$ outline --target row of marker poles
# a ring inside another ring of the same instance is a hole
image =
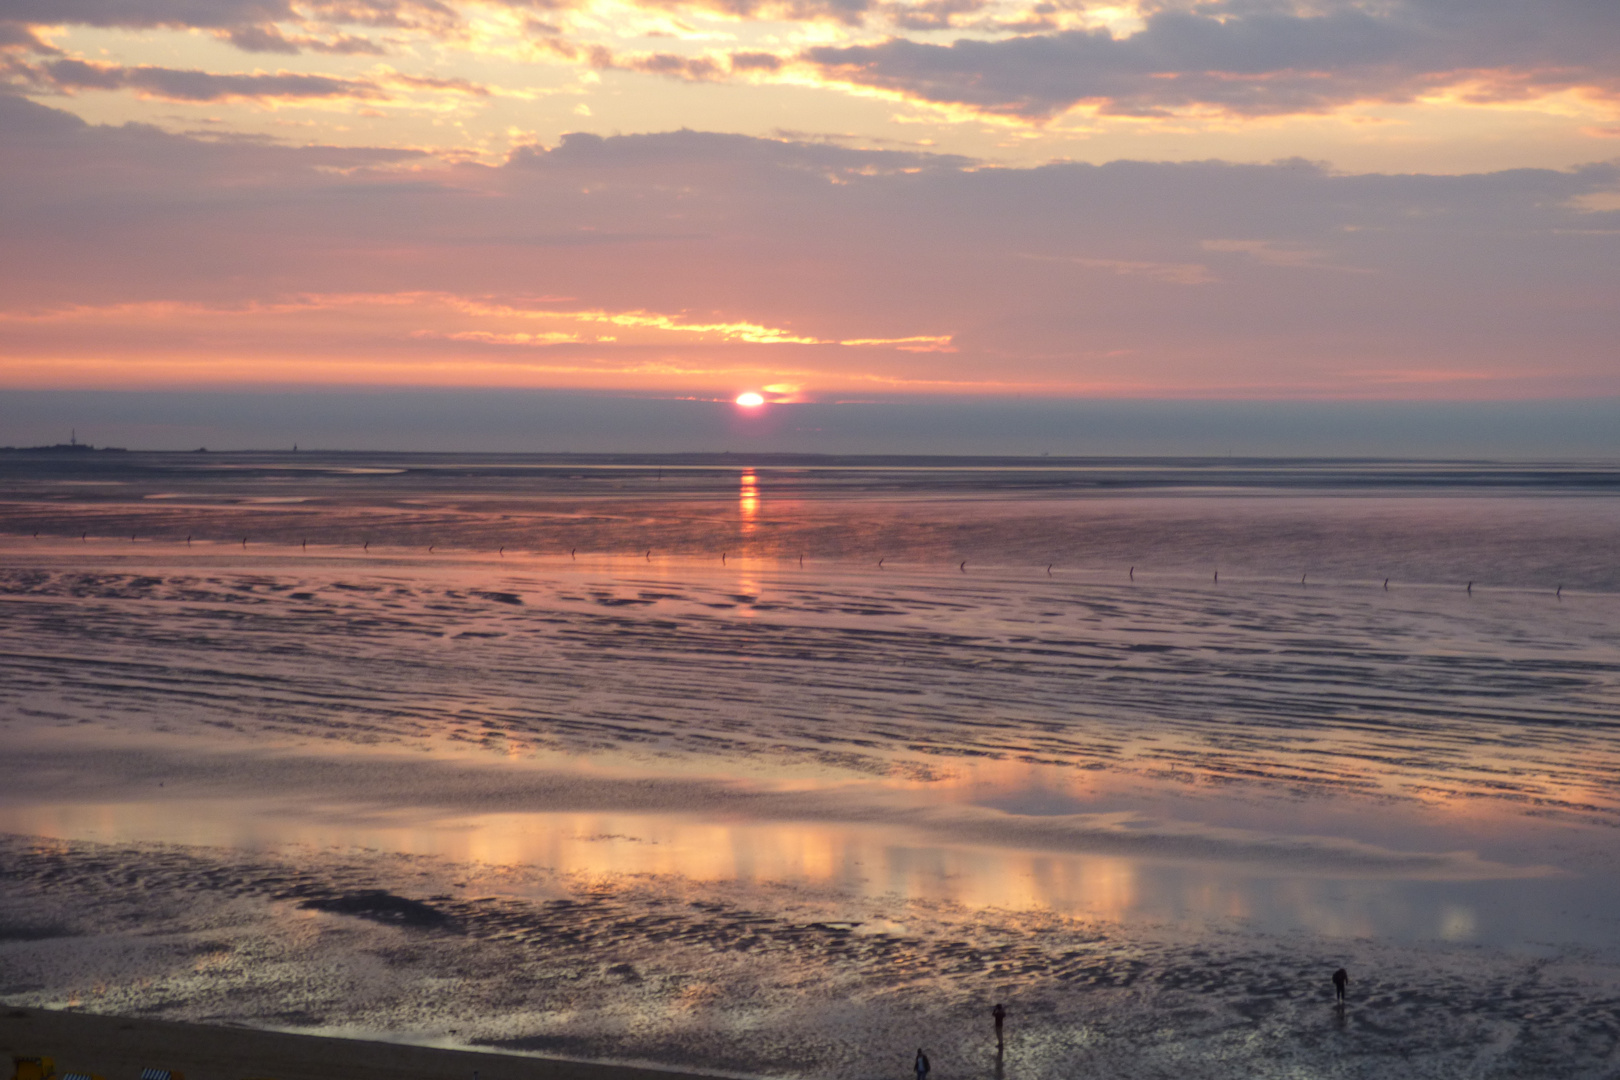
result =
[[[959,562],[959,572],[966,574],[967,559]],[[1464,590],[1471,596],[1475,581],[1469,581]],[[726,565],[729,552],[724,550],[721,554],[722,565]],[[1047,564],[1046,569],[1047,576],[1053,576],[1054,564]],[[1212,583],[1219,584],[1219,571],[1212,572]],[[883,569],[887,557],[881,557],[876,564],[879,569]],[[1384,578],[1382,588],[1388,592],[1391,578]],[[240,541],[242,549],[247,549],[249,538],[245,536]],[[1128,580],[1134,581],[1134,565],[1128,569]],[[1305,587],[1309,573],[1301,575],[1300,585]],[[1555,589],[1555,596],[1561,599],[1562,582]],[[81,532],[81,541],[88,543],[88,531]],[[571,559],[577,560],[577,547],[570,550]],[[647,549],[644,556],[647,561],[651,561],[652,549]],[[185,542],[188,547],[192,545],[193,535],[187,535]],[[362,551],[369,552],[369,540],[363,542]],[[302,539],[300,548],[307,551],[307,539]],[[130,543],[136,542],[138,534],[133,532],[130,537]],[[436,545],[430,544],[428,551],[432,555],[436,550]],[[801,554],[797,559],[800,567],[804,565],[804,558]],[[497,553],[504,558],[505,547],[501,546]],[[32,537],[37,540],[40,534],[36,531]]]

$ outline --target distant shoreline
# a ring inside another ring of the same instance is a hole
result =
[[[73,454],[90,453],[128,453],[128,449],[121,447],[97,447],[81,443],[69,443],[23,447],[2,447],[0,451],[11,453],[69,453]]]
[[[53,1058],[59,1074],[71,1071],[97,1074],[109,1080],[127,1080],[149,1067],[184,1073],[188,1080],[246,1080],[251,1077],[288,1080],[450,1080],[454,1078],[488,1080],[711,1080],[701,1074],[384,1042],[43,1009],[3,1008],[0,1012],[0,1059],[41,1056]]]

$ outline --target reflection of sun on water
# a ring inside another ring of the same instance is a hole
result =
[[[741,523],[741,531],[745,536],[754,532],[760,501],[756,474],[752,469],[742,471],[739,498],[739,515]]]
[[[739,533],[742,538],[748,538],[756,531],[760,500],[757,475],[753,469],[745,469],[741,472],[738,502]],[[742,575],[737,581],[736,589],[739,595],[757,596],[761,587],[747,568],[754,562],[745,556],[736,563]],[[752,618],[752,611],[745,607],[737,613],[744,619]]]

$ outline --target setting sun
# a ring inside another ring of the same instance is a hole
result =
[[[765,400],[761,394],[750,391],[739,394],[734,401],[738,405],[747,408],[755,408],[764,404]]]

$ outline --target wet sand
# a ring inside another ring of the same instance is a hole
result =
[[[341,1077],[351,1080],[533,1080],[697,1080],[694,1074],[367,1041],[41,1009],[8,1009],[0,1013],[0,1062],[23,1056],[53,1057],[59,1073],[71,1071],[101,1075],[108,1080],[130,1080],[148,1067],[184,1073],[188,1080],[326,1080]]]
[[[1607,1077],[1620,1054],[1620,724],[1620,598],[1614,568],[1620,504],[1595,480],[1578,497],[1508,495],[1456,497],[1428,479],[1421,498],[1293,493],[1291,473],[1253,497],[1025,497],[1019,477],[913,479],[720,470],[708,478],[425,470],[412,461],[183,470],[141,459],[116,475],[0,479],[0,1004],[738,1075],[843,1080],[905,1075],[916,1046],[927,1046],[938,1080],[1166,1077]],[[1010,1010],[1007,1054],[996,1058],[987,1011],[998,1000]],[[1351,1004],[1334,1011],[1330,973],[1351,970]]]

